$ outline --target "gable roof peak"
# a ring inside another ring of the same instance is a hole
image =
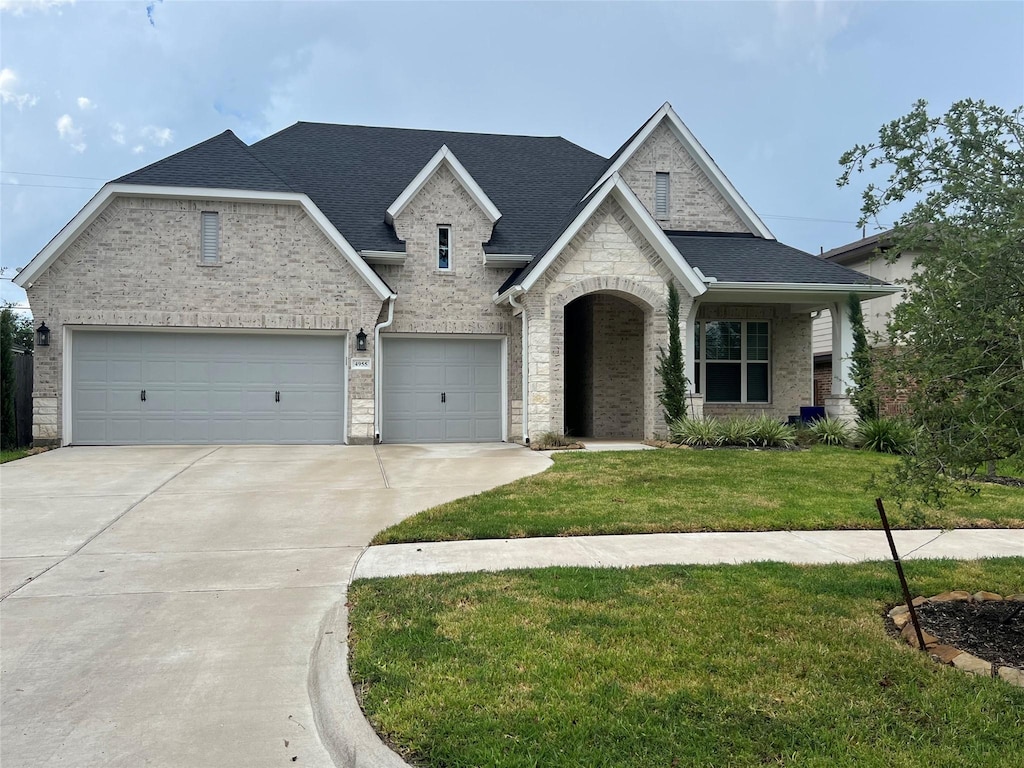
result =
[[[775,239],[773,234],[743,198],[675,111],[670,102],[666,101],[611,157],[604,172],[588,191],[588,195],[601,186],[612,174],[620,171],[660,125],[666,121],[676,138],[711,183],[749,229],[759,237],[767,239]]]
[[[501,213],[472,176],[445,143],[440,148],[405,188],[388,208],[385,215],[385,221],[392,226],[394,221],[442,165],[448,168],[489,220],[492,225],[501,217]]]

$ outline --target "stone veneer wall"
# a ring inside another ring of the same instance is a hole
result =
[[[700,304],[697,313],[697,320],[770,320],[771,403],[727,404],[704,401],[703,412],[707,416],[726,417],[733,415],[757,415],[763,412],[784,421],[791,415],[799,415],[800,406],[813,406],[812,319],[809,314],[793,315],[774,305],[734,305]]]
[[[456,334],[501,336],[507,339],[507,360],[509,413],[504,414],[510,440],[521,439],[522,427],[521,321],[507,304],[496,306],[492,295],[513,270],[484,266],[483,244],[491,239],[492,225],[447,166],[442,165],[394,221],[396,233],[406,244],[406,264],[375,267],[377,272],[397,294],[394,323],[381,334]],[[437,231],[439,225],[450,225],[451,231],[450,270],[439,270],[436,265]]]
[[[169,199],[122,198],[112,201],[97,218],[27,290],[34,317],[51,327],[51,346],[35,351],[34,440],[38,445],[59,444],[62,438],[63,327],[117,326],[143,330],[148,327],[277,329],[347,331],[350,356],[372,355],[372,335],[368,353],[355,353],[354,332],[361,327],[371,330],[382,304],[360,275],[297,205]],[[352,443],[372,440],[373,372],[349,371],[349,436]],[[200,212],[219,211],[221,230],[219,265],[200,265]]]
[[[669,203],[669,219],[658,222],[666,229],[731,232],[750,232],[747,227],[677,139],[669,126],[663,121],[627,162],[621,172],[622,177],[648,210],[654,215],[654,198],[655,176],[656,172],[670,172]]]
[[[650,438],[664,429],[656,394],[658,387],[655,371],[657,347],[667,345],[667,325],[664,309],[670,272],[616,201],[604,202],[546,272],[543,279],[525,297],[530,323],[529,364],[530,368],[529,415],[530,432],[538,434],[547,431],[564,432],[563,393],[564,309],[569,302],[591,293],[608,293],[631,301],[644,312],[642,356],[643,435]],[[681,316],[686,316],[692,303],[688,294],[681,289]]]

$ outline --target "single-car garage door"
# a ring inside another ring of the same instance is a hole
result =
[[[501,340],[492,339],[386,338],[382,340],[383,366],[382,439],[389,443],[412,442],[475,442],[502,441]]]
[[[239,333],[76,331],[72,338],[72,444],[139,444],[344,443],[344,367],[345,341],[343,336],[282,335]]]

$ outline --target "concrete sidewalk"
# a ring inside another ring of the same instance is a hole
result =
[[[557,566],[598,567],[624,567],[666,564],[730,564],[758,561],[778,561],[803,564],[847,563],[891,558],[883,530],[858,530],[854,531],[796,531],[652,534],[512,539],[403,544],[368,547],[352,570],[352,579],[408,575],[500,570]],[[1024,529],[959,529],[951,530],[894,530],[894,541],[902,559],[935,558],[972,559],[987,557],[1024,556]]]

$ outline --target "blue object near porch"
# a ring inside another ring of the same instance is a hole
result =
[[[810,423],[825,418],[825,408],[816,406],[812,407],[800,407],[800,420],[804,423]]]

